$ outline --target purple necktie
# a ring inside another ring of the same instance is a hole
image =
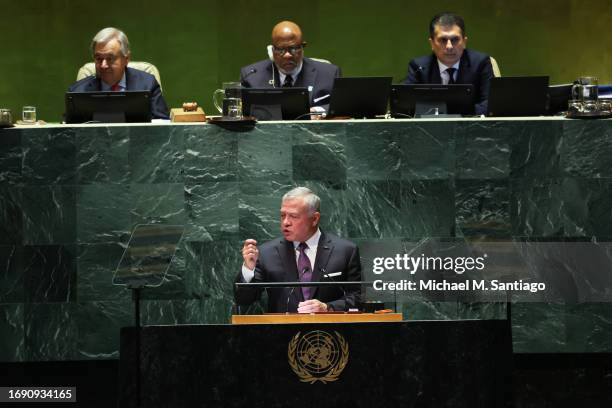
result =
[[[300,282],[310,282],[312,279],[312,269],[311,265],[310,260],[304,251],[309,247],[305,242],[301,242],[298,247],[299,253],[298,261],[297,263]],[[301,287],[304,299],[307,300],[311,298],[311,287]]]

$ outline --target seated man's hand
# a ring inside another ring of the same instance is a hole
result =
[[[312,299],[299,303],[297,311],[299,313],[308,313],[323,312],[327,311],[327,305],[324,303],[316,299]]]

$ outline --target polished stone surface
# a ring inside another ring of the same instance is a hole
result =
[[[143,291],[143,321],[149,324],[198,323],[226,323],[232,311],[232,282],[240,264],[240,242],[249,237],[264,241],[279,235],[278,207],[281,195],[294,185],[306,185],[316,190],[322,198],[322,228],[360,243],[365,278],[372,279],[372,259],[383,254],[404,253],[419,243],[478,240],[486,242],[526,240],[604,242],[612,241],[612,121],[575,121],[552,118],[537,120],[421,120],[261,123],[248,132],[235,132],[209,125],[37,126],[0,130],[0,360],[10,361],[117,358],[119,328],[132,323],[131,293],[111,284],[113,273],[134,226],[140,223],[185,224],[185,234],[163,285]],[[604,286],[576,264],[558,260],[568,284],[559,289],[569,304],[515,302],[511,310],[515,352],[612,352],[611,303],[589,303],[588,298]],[[406,319],[505,318],[506,306],[503,302],[455,301],[413,293],[398,299],[376,293],[386,301],[397,302]],[[550,273],[544,265],[535,275]]]

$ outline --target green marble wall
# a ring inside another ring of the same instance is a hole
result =
[[[39,117],[49,122],[59,122],[64,109],[63,95],[69,85],[75,81],[78,68],[91,59],[89,43],[94,34],[105,26],[121,27],[129,35],[134,59],[152,62],[160,69],[165,99],[175,108],[187,101],[197,100],[207,112],[215,112],[211,100],[212,93],[223,81],[238,80],[240,67],[265,58],[272,25],[283,19],[296,20],[303,29],[308,44],[305,55],[329,59],[339,65],[346,76],[388,75],[399,81],[405,77],[409,59],[431,52],[427,41],[429,20],[438,12],[452,9],[466,18],[469,47],[489,53],[496,58],[504,75],[550,75],[552,83],[566,83],[587,74],[599,77],[602,83],[612,83],[612,50],[605,45],[612,14],[612,3],[608,0],[454,0],[425,1],[388,0],[376,3],[369,0],[300,1],[268,0],[264,2],[252,0],[183,0],[179,3],[163,0],[107,0],[103,2],[70,0],[1,0],[2,62],[0,66],[0,107],[7,107],[20,114],[23,105],[37,105]]]
[[[249,132],[232,132],[210,125],[164,125],[57,127],[0,130],[0,361],[15,361],[118,358],[119,328],[132,323],[131,293],[110,283],[131,229],[138,223],[185,224],[186,232],[164,286],[143,293],[143,319],[146,324],[227,323],[232,307],[231,285],[241,263],[240,242],[249,236],[262,241],[278,236],[279,197],[295,184],[313,187],[322,197],[323,228],[360,243],[366,278],[371,278],[371,259],[383,250],[397,252],[421,238],[509,240],[521,238],[572,239],[609,241],[612,236],[612,167],[612,121],[569,121],[552,119],[528,121],[395,121],[381,122],[261,123]],[[518,352],[555,352],[612,351],[612,307],[608,304],[557,304],[517,303],[512,307],[513,343]],[[401,302],[406,319],[504,318],[505,305],[415,300]]]

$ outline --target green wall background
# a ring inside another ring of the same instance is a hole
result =
[[[127,33],[131,41],[133,59],[152,62],[160,69],[164,93],[168,104],[176,108],[184,101],[197,101],[212,114],[211,93],[223,81],[238,79],[240,67],[266,57],[265,49],[273,24],[285,18],[299,23],[309,44],[305,55],[327,58],[342,67],[345,76],[364,75],[392,75],[397,82],[405,76],[408,59],[430,52],[427,41],[427,24],[432,15],[441,10],[453,10],[466,18],[469,47],[492,54],[498,60],[503,75],[526,75],[549,74],[553,83],[565,83],[585,74],[598,76],[601,83],[612,83],[612,51],[609,32],[612,21],[612,2],[608,0],[534,0],[411,1],[393,0],[381,2],[354,0],[291,2],[272,0],[265,2],[244,0],[226,1],[207,0],[174,2],[166,0],[108,0],[102,1],[50,0],[0,0],[3,17],[0,21],[3,48],[0,66],[0,107],[13,108],[14,115],[19,116],[23,105],[37,105],[39,118],[52,122],[59,122],[63,109],[63,93],[75,79],[78,68],[90,59],[89,42],[97,31],[106,26],[117,26]]]

